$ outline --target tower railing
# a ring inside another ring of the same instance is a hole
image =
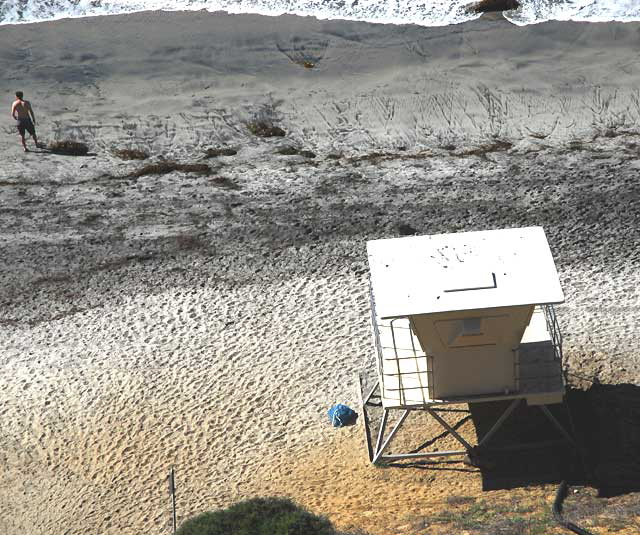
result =
[[[383,324],[377,317],[373,295],[370,291],[371,309],[371,319],[380,386],[382,396],[386,392],[397,392],[399,406],[427,404],[433,401],[434,384],[433,363],[433,357],[425,354],[421,347],[417,347],[414,338],[414,333],[407,318],[397,318]],[[380,329],[389,329],[391,346],[385,346],[381,341]],[[410,347],[405,347],[399,343],[400,338],[405,342],[409,340]],[[397,378],[397,384],[389,385],[388,380],[392,377]],[[406,396],[409,392],[414,394],[419,392],[419,396],[411,396],[409,401]],[[413,361],[416,366],[412,367],[407,365],[408,361]],[[407,326],[397,325],[401,321],[406,322]],[[388,362],[393,362],[390,372]],[[410,378],[412,384],[406,384]]]
[[[562,343],[563,345],[562,335],[553,305],[543,305],[542,309],[544,313],[548,331],[550,334],[556,358],[562,365],[563,358]]]

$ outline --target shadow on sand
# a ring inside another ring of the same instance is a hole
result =
[[[597,488],[599,496],[608,497],[640,490],[640,388],[630,384],[614,385],[594,384],[587,390],[568,389],[564,405],[550,406],[552,413],[575,438],[577,448],[556,441],[561,435],[539,409],[522,403],[491,441],[491,447],[496,449],[481,453],[487,460],[480,465],[484,490],[507,489],[535,484],[556,483],[565,479],[572,484],[585,484]],[[503,402],[470,405],[471,414],[479,437],[483,435],[506,407]],[[506,452],[501,449],[517,442],[549,441],[548,445],[523,451]]]

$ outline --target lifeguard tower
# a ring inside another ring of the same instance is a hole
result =
[[[539,407],[567,441],[572,438],[546,406],[562,402],[565,388],[562,370],[562,341],[553,306],[565,300],[543,227],[529,227],[486,231],[407,237],[369,241],[367,247],[370,275],[371,316],[377,377],[368,392],[361,387],[365,431],[370,461],[375,462],[471,454],[477,447],[484,447],[521,402]],[[465,448],[458,450],[385,454],[391,441],[412,411],[425,411]],[[508,407],[475,446],[461,436],[439,413],[446,405],[488,402],[508,399]],[[375,444],[371,435],[371,410],[373,406],[382,407],[382,414]],[[388,419],[395,410],[400,416],[387,434]]]

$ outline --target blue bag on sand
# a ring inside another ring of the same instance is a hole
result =
[[[342,404],[338,404],[331,407],[328,411],[328,415],[331,422],[334,427],[341,427],[355,424],[358,414],[346,405]]]

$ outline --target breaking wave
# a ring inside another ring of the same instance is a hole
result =
[[[47,21],[64,18],[121,14],[152,10],[178,11],[189,10],[226,11],[230,13],[250,13],[275,16],[285,14],[312,16],[322,19],[340,19],[392,24],[414,24],[426,26],[443,26],[462,22],[478,17],[465,9],[471,0],[0,0],[0,25]],[[550,20],[565,20],[596,22],[609,21],[640,21],[640,0],[521,0],[520,8],[505,14],[506,18],[518,25],[534,24]]]

